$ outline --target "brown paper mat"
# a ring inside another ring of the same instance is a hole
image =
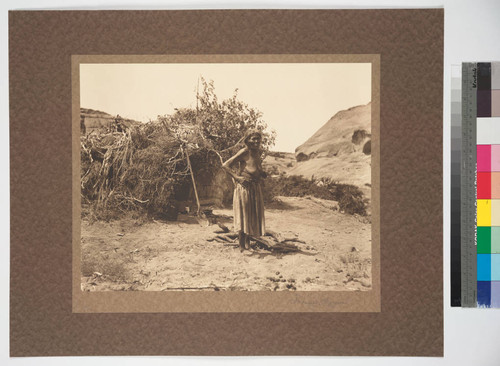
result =
[[[175,11],[11,12],[9,18],[11,167],[11,356],[47,355],[141,355],[166,354],[205,355],[443,355],[442,290],[442,96],[443,10],[427,10],[311,11]],[[72,152],[71,138],[72,100],[71,55],[162,55],[264,55],[365,54],[380,55],[380,274],[381,312],[366,313],[76,313],[72,311]]]

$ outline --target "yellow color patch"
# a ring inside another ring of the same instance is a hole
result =
[[[491,200],[477,200],[477,226],[491,226]]]

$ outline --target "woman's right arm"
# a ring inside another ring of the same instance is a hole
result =
[[[232,157],[225,162],[223,163],[222,168],[237,181],[242,184],[245,180],[245,178],[235,173],[232,168],[234,164],[238,163],[242,158],[247,151],[247,150],[248,149],[244,148],[237,152],[233,157]]]

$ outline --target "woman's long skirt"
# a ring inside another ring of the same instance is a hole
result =
[[[261,184],[257,182],[247,182],[244,187],[241,183],[236,183],[233,199],[234,221],[234,227],[236,232],[240,231],[253,236],[263,236],[265,232],[264,203]]]

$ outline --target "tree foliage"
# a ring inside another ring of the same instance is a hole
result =
[[[267,152],[275,144],[276,132],[268,128],[261,112],[238,99],[238,88],[230,98],[220,101],[216,95],[214,83],[201,78],[202,89],[197,95],[197,108],[179,108],[174,114],[167,116],[161,116],[157,118],[170,128],[178,131],[180,126],[192,126],[191,132],[186,132],[186,140],[188,136],[192,141],[196,141],[199,145],[203,144],[219,152],[226,152],[232,148],[237,147],[248,129],[256,129],[262,132],[263,137],[262,146],[263,151]],[[193,134],[199,134],[198,138]]]

